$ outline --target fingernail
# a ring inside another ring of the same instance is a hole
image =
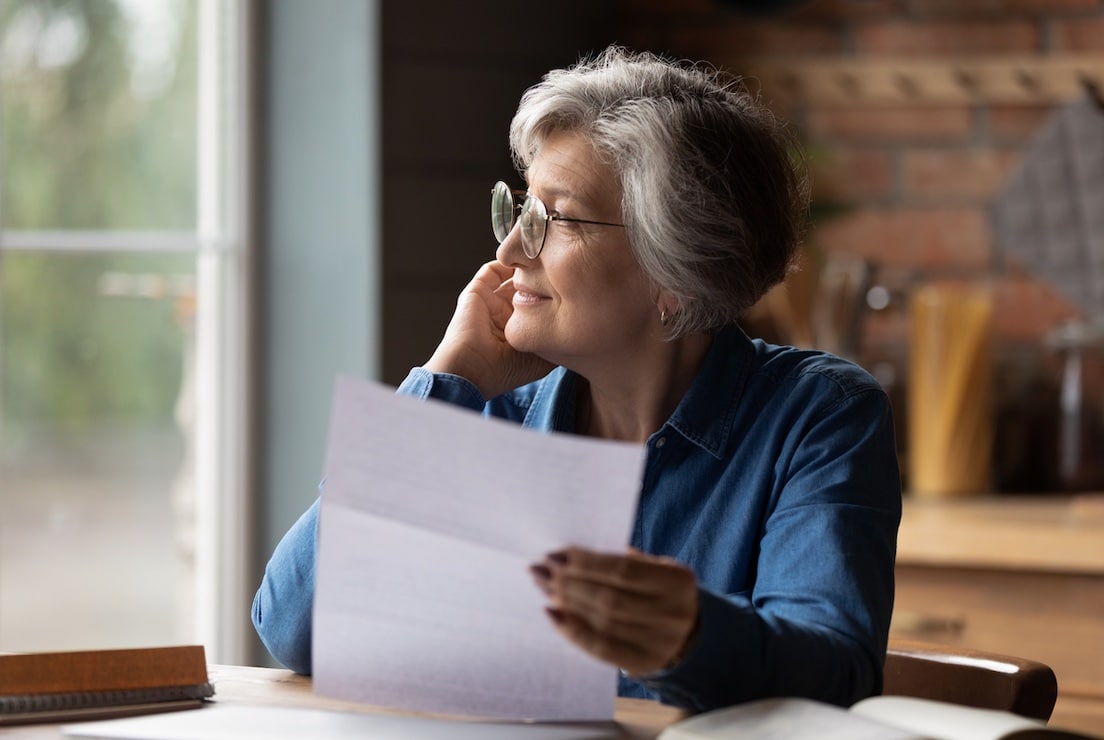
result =
[[[529,567],[530,572],[534,578],[534,580],[539,588],[547,595],[551,594],[550,580],[552,575],[551,571],[546,566],[539,564],[534,564]]]
[[[569,560],[567,553],[564,551],[555,551],[547,555],[545,559],[549,560],[558,565],[565,566],[568,564]]]
[[[561,610],[551,607],[545,607],[546,613],[553,622],[558,625],[562,624],[565,619],[565,615]]]

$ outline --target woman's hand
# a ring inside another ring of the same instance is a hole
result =
[[[514,293],[512,280],[513,270],[496,260],[483,265],[459,296],[456,310],[438,347],[424,367],[430,371],[451,373],[465,378],[477,386],[484,397],[488,399],[542,377],[555,367],[550,363],[532,354],[518,352],[505,339],[505,326],[513,312],[512,298]]]
[[[651,556],[632,549],[625,555],[612,555],[573,548],[549,554],[541,563],[530,566],[536,584],[549,596],[548,614],[558,630],[574,643],[596,657],[619,667],[631,675],[642,675],[669,667],[681,659],[693,638],[698,618],[698,595],[696,578],[688,568],[670,558]]]

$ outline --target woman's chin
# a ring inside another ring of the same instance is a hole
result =
[[[518,352],[539,354],[541,346],[537,332],[523,319],[519,319],[516,314],[506,324],[504,333],[507,342]]]
[[[521,328],[517,327],[515,322],[512,318],[505,327],[504,335],[508,344],[516,350],[523,352],[528,352],[529,338],[528,332]]]

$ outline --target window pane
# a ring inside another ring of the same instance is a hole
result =
[[[3,224],[6,229],[194,229],[196,193],[196,0],[86,0],[77,3],[52,0],[0,0],[0,102],[2,106]]]
[[[99,255],[41,252],[7,252],[0,267],[0,512],[0,651],[91,648],[181,642],[191,636],[192,526],[191,458],[193,406],[191,395],[195,257],[191,255]]]

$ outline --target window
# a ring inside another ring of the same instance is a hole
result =
[[[249,0],[0,0],[0,512],[0,652],[203,642],[212,661],[242,661],[246,631],[240,595],[247,587],[246,406],[249,232],[247,215]]]

